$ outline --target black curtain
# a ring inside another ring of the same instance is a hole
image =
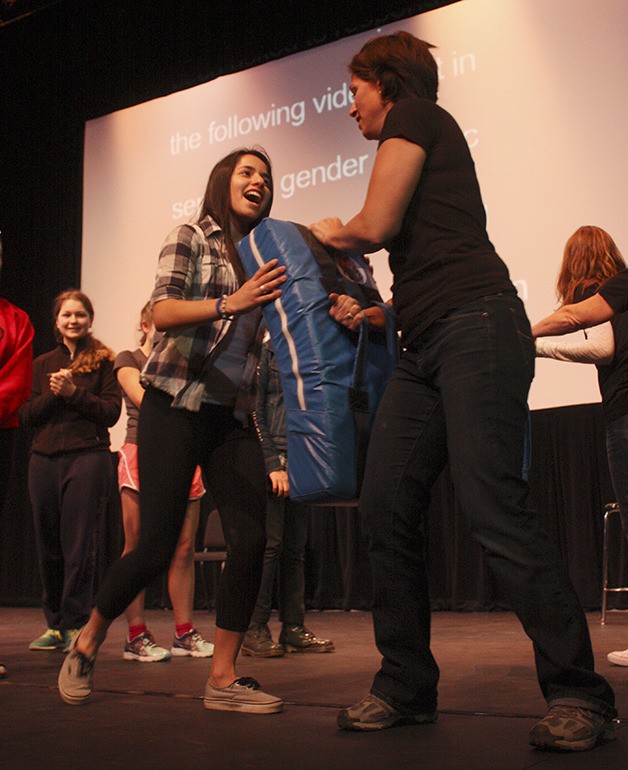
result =
[[[530,506],[537,510],[546,530],[556,544],[582,603],[588,609],[599,608],[601,600],[602,538],[604,505],[614,499],[606,457],[603,419],[600,405],[582,405],[532,412],[532,463],[530,471]],[[454,496],[447,468],[435,488],[425,524],[432,608],[436,610],[475,611],[508,608],[483,561],[481,548],[469,534],[464,515]],[[307,598],[309,606],[314,608],[339,607],[344,609],[367,608],[370,600],[370,579],[367,553],[359,532],[359,518],[352,509],[312,508],[308,549]],[[624,547],[621,528],[614,527],[612,555],[619,554]]]
[[[557,546],[585,609],[599,608],[601,600],[602,534],[604,505],[614,499],[606,460],[603,422],[600,405],[583,405],[532,412],[533,459],[530,474],[530,505],[537,510],[546,529]],[[425,524],[432,604],[434,610],[469,611],[507,609],[509,605],[499,593],[483,561],[481,549],[468,532],[464,516],[455,498],[447,469],[436,484]],[[360,531],[359,515],[354,508],[311,507],[310,531],[306,554],[306,603],[309,609],[369,609],[371,586],[367,552]],[[30,509],[26,488],[26,462],[16,463],[0,525],[0,605],[38,606],[40,589]],[[118,493],[114,486],[99,530],[97,583],[122,549],[121,511]],[[158,580],[147,592],[147,607],[167,606],[168,601],[163,582]],[[620,526],[613,527],[612,562],[623,552],[624,544]],[[17,456],[27,452],[29,438],[26,431],[18,433]],[[620,580],[628,578],[626,572],[617,576]],[[199,589],[199,603],[204,597]]]

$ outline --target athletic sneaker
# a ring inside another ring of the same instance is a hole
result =
[[[607,656],[608,661],[613,664],[621,666],[628,666],[628,649],[621,651],[616,651],[610,652]]]
[[[221,688],[213,686],[208,679],[205,690],[204,707],[210,710],[236,711],[249,713],[268,714],[280,712],[283,707],[283,701],[279,698],[268,694],[262,691],[259,684],[255,679],[248,677],[243,677],[235,680],[228,686]]]
[[[189,631],[181,636],[175,636],[171,650],[172,656],[190,656],[200,658],[212,657],[215,646],[204,639],[200,633],[193,628]]]
[[[62,632],[64,637],[65,643],[62,651],[65,653],[68,653],[72,642],[79,633],[81,629],[67,629]]]
[[[385,729],[404,724],[426,724],[435,722],[438,716],[437,711],[411,714],[399,711],[389,704],[376,696],[369,694],[354,706],[340,711],[337,718],[337,724],[343,730],[369,731]]]
[[[156,644],[154,638],[150,632],[146,631],[136,637],[131,641],[127,638],[124,649],[123,655],[123,659],[128,660],[136,660],[142,662],[152,662],[167,661],[171,659],[171,654],[167,649]]]
[[[556,705],[550,708],[546,717],[534,726],[529,735],[530,744],[540,749],[546,749],[572,751],[583,751],[593,748],[599,743],[614,740],[614,721],[596,712],[584,708]]]
[[[93,686],[93,671],[96,655],[89,659],[75,649],[78,635],[73,640],[58,677],[58,687],[61,698],[69,705],[82,705],[91,694]]]
[[[63,650],[66,646],[66,640],[64,632],[57,629],[48,628],[42,635],[29,644],[29,649],[37,651],[40,650]]]

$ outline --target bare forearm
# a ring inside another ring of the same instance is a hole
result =
[[[153,309],[153,320],[157,331],[166,331],[177,328],[196,325],[210,321],[215,321],[220,317],[215,304],[219,298],[203,300],[189,300],[167,299],[157,302]]]
[[[361,211],[344,225],[328,232],[326,242],[331,247],[341,251],[363,254],[373,253],[381,249],[387,241],[393,238],[396,233],[392,228],[385,229],[372,221]]]
[[[536,323],[532,328],[532,333],[534,337],[561,335],[588,327],[596,326],[609,320],[614,316],[614,312],[608,304],[598,293],[588,299],[576,304],[563,306],[549,316]]]

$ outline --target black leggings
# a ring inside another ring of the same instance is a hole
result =
[[[108,621],[117,618],[141,590],[168,567],[176,547],[187,507],[189,490],[196,464],[202,467],[210,494],[219,511],[227,545],[228,556],[221,578],[216,610],[216,625],[222,629],[243,632],[247,629],[256,600],[261,577],[265,544],[265,474],[261,448],[255,431],[241,427],[229,408],[205,404],[198,413],[171,407],[172,397],[159,390],[148,387],[140,408],[138,442],[141,523],[139,544],[136,549],[113,564],[95,600],[97,609]]]

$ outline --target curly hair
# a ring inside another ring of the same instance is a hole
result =
[[[558,300],[563,304],[572,304],[585,289],[592,287],[597,288],[626,267],[626,263],[611,236],[601,228],[594,226],[581,226],[573,233],[565,244],[563,258],[557,281],[556,291]]]
[[[93,336],[90,331],[85,338],[85,344],[77,354],[69,367],[71,371],[77,374],[85,374],[97,370],[104,360],[113,361],[115,357],[113,351]],[[69,289],[60,293],[53,302],[53,320],[55,340],[62,342],[62,336],[57,327],[56,322],[64,302],[73,300],[82,304],[90,319],[90,325],[94,318],[94,309],[91,301],[84,293],[77,289]]]

